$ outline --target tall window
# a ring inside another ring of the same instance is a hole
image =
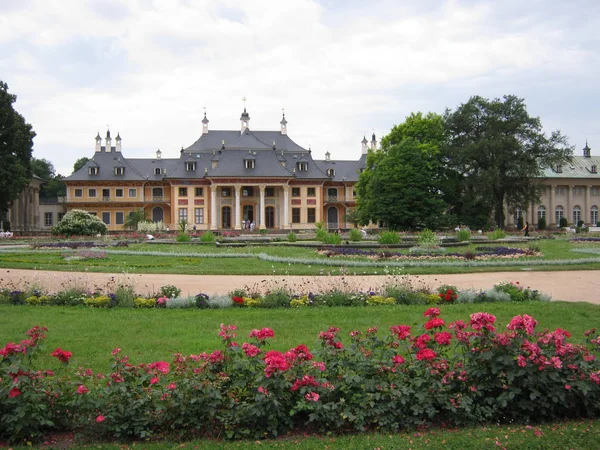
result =
[[[99,171],[98,168],[99,167],[90,167],[89,170],[89,175],[97,175]]]
[[[114,170],[115,175],[124,175],[125,169],[124,167],[115,167]]]
[[[274,187],[266,187],[265,190],[265,197],[274,197],[275,195],[275,191]]]
[[[137,189],[133,188],[130,188],[129,191],[129,197],[132,198],[136,198],[137,196]]]
[[[183,187],[180,187],[179,190],[179,195],[180,197],[184,197],[188,195],[187,192],[187,188]]]
[[[159,168],[155,168],[154,170],[154,174],[156,175],[160,175],[161,173],[161,169]]]
[[[307,222],[310,223],[315,223],[316,221],[316,209],[314,208],[307,208]]]
[[[115,197],[120,197],[121,199],[124,195],[124,192],[122,188],[119,188],[115,189]]]
[[[93,198],[97,197],[96,196],[96,189],[89,189],[88,192],[88,197]]]
[[[60,212],[58,214],[58,222],[60,222],[66,213]]]
[[[300,189],[299,187],[295,187],[293,188],[292,189],[292,197],[299,197],[300,195]]]
[[[539,206],[537,212],[538,221],[543,218],[545,219],[546,215],[546,208],[543,206]]]
[[[83,190],[81,189],[75,189],[74,192],[74,196],[77,197],[82,197],[83,195]]]
[[[555,192],[556,195],[558,196],[562,196],[566,195],[566,187],[564,186],[557,186]]]
[[[186,171],[190,171],[189,172],[197,170],[196,169],[196,162],[186,162]]]
[[[53,224],[53,213],[51,212],[45,212],[44,215],[44,222],[45,226],[52,226]]]
[[[581,219],[581,209],[579,206],[575,206],[573,209],[573,223],[576,227]]]
[[[183,221],[187,222],[187,220],[188,214],[187,216],[188,211],[187,208],[179,208],[179,220],[180,222]]]
[[[230,197],[231,195],[231,189],[229,188],[222,188],[221,191],[221,196],[224,197]]]
[[[245,162],[245,168],[248,169],[254,169],[255,167],[255,160],[253,159],[246,159]]]
[[[121,225],[124,224],[124,213],[122,212],[115,212],[115,222],[117,225]]]
[[[520,217],[522,216],[522,212],[520,208],[516,208],[513,214],[513,223],[516,224],[517,224]]]
[[[110,223],[110,212],[102,212],[102,220],[105,224],[109,225]]]
[[[564,215],[564,210],[562,206],[557,206],[555,210],[555,222],[558,226],[560,223],[560,221]]]
[[[195,190],[195,196],[198,197],[202,197],[203,195],[203,188],[201,187],[196,187]]]
[[[593,205],[590,211],[590,221],[593,227],[594,226],[598,226],[598,207]]]
[[[299,162],[297,163],[298,167],[298,171],[302,172],[307,171],[308,171],[308,163],[306,162]]]
[[[314,187],[308,187],[307,190],[307,196],[310,197],[315,197],[316,195],[316,191]]]
[[[195,224],[203,224],[204,222],[204,208],[195,208],[194,214],[195,218]]]
[[[573,195],[576,196],[583,196],[585,192],[585,188],[582,186],[577,186],[573,188]]]
[[[592,186],[590,189],[590,195],[593,196],[600,196],[600,187],[596,186]]]
[[[300,212],[301,212],[300,208],[292,208],[292,222],[295,223],[300,223]]]

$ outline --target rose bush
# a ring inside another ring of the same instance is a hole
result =
[[[484,312],[472,313],[468,320],[446,323],[439,308],[427,308],[422,326],[394,325],[386,332],[375,327],[351,331],[345,343],[340,328],[331,327],[319,334],[320,347],[313,350],[302,344],[283,352],[265,348],[277,335],[271,328],[254,329],[247,340],[239,340],[235,326],[222,324],[219,334],[223,342],[223,349],[194,355],[175,354],[172,362],[158,361],[147,364],[132,364],[119,348],[113,350],[110,371],[98,374],[81,367],[73,369],[74,354],[58,347],[52,354],[60,367],[56,370],[36,368],[35,357],[40,351],[47,329],[35,326],[21,343],[8,343],[0,352],[0,437],[17,441],[39,437],[49,431],[77,431],[101,439],[121,438],[138,439],[158,434],[258,439],[300,429],[309,432],[353,432],[371,430],[394,432],[405,428],[438,425],[474,425],[481,422],[526,422],[600,416],[600,337],[595,329],[587,331],[585,344],[570,343],[568,330],[536,331],[537,320],[525,314],[514,317],[502,331],[495,316]]]

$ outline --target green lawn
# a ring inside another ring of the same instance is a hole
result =
[[[102,371],[107,371],[111,350],[119,346],[135,363],[159,360],[170,360],[173,353],[193,354],[219,349],[221,344],[217,334],[221,323],[234,324],[238,327],[238,340],[243,341],[252,329],[269,327],[275,330],[275,338],[272,343],[274,349],[285,350],[302,343],[314,348],[319,332],[331,326],[341,326],[344,337],[352,330],[378,326],[382,333],[387,333],[390,326],[400,324],[422,326],[425,306],[408,306],[352,307],[289,309],[243,309],[231,308],[222,310],[174,309],[93,309],[82,307],[41,307],[0,305],[0,344],[20,341],[28,329],[37,324],[49,327],[46,354],[59,347],[73,352],[76,364]],[[551,302],[547,303],[533,302],[529,303],[500,303],[448,305],[442,307],[442,317],[448,322],[459,319],[467,321],[472,312],[483,311],[496,315],[499,329],[505,327],[513,316],[526,313],[539,320],[539,329],[559,327],[570,331],[577,342],[583,341],[583,331],[598,325],[600,306],[586,303]],[[46,363],[52,367],[58,365],[55,359],[46,356]]]
[[[540,265],[532,261],[524,266],[519,264],[531,259],[503,260],[501,264],[509,265],[463,267],[457,266],[431,267],[409,267],[407,262],[394,262],[400,267],[392,267],[389,262],[379,260],[380,267],[341,267],[344,261],[371,261],[365,257],[329,257],[317,254],[317,249],[298,246],[267,245],[228,248],[211,245],[174,244],[133,244],[125,250],[132,252],[160,252],[165,254],[149,256],[142,254],[127,255],[112,253],[123,249],[108,249],[108,258],[80,261],[70,261],[63,258],[60,251],[51,252],[43,249],[33,252],[25,252],[17,248],[0,252],[0,267],[5,268],[73,271],[182,274],[235,275],[312,275],[345,273],[350,274],[381,274],[385,273],[420,274],[440,274],[500,271],[541,270],[600,270],[600,262],[583,262],[587,258],[599,258],[600,255],[571,252],[575,248],[599,248],[598,243],[576,244],[563,239],[538,240],[531,244],[502,244],[513,247],[526,247],[533,244],[542,250],[544,261],[559,260],[573,261],[582,260],[581,264]],[[296,260],[312,260],[307,263],[271,261],[258,258],[262,253],[270,257],[289,258]],[[461,253],[474,250],[477,246],[490,244],[476,243],[466,247],[449,247],[446,251]],[[390,251],[408,253],[408,249],[391,249]],[[182,256],[168,254],[187,253]],[[235,257],[235,255],[247,255],[247,257]],[[209,257],[217,254],[224,257]]]

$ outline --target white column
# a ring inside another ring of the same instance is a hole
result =
[[[259,186],[260,194],[260,206],[259,204],[260,212],[260,218],[259,229],[265,229],[265,188],[264,184]]]
[[[586,184],[585,189],[585,204],[584,208],[585,208],[584,212],[582,216],[582,220],[584,220],[585,224],[589,224],[591,220],[590,213],[591,204],[590,199],[590,186]]]
[[[553,224],[557,226],[555,219],[555,206],[556,208],[555,201],[555,196],[556,186],[552,185],[551,187],[550,185],[550,195],[549,210],[547,213],[547,225],[550,226]]]
[[[572,223],[573,216],[573,212],[572,210],[574,205],[573,204],[573,185],[568,185],[567,204],[567,211],[565,211],[565,216],[567,219],[568,223]]]
[[[234,214],[235,214],[234,226],[236,230],[241,230],[241,204],[240,200],[241,190],[241,186],[237,184],[234,188],[235,196],[235,210]]]
[[[212,185],[211,188],[211,206],[210,215],[211,219],[210,228],[212,230],[216,230],[217,228],[217,204],[216,206],[217,200],[216,202],[217,196],[217,185]]]
[[[283,228],[287,227],[290,222],[289,217],[289,186],[284,186],[283,189],[283,209],[284,213],[283,220]]]

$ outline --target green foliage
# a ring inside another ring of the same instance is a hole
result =
[[[268,230],[264,228],[263,229],[259,229],[259,234],[263,235],[263,236],[268,234]]]
[[[152,298],[147,298],[139,297],[134,300],[134,307],[137,308],[154,308],[156,305],[156,299]]]
[[[363,237],[362,233],[359,229],[353,228],[349,230],[349,237],[350,241],[355,242],[357,242],[362,241]]]
[[[183,232],[179,232],[176,237],[176,242],[181,243],[191,242],[192,238],[188,233]]]
[[[339,233],[325,233],[327,234],[323,236],[322,242],[325,244],[332,245],[338,245],[342,243],[342,239]]]
[[[568,222],[567,218],[563,216],[563,217],[560,218],[559,224],[560,228],[563,228],[568,227]]]
[[[492,232],[488,236],[490,240],[496,240],[505,238],[507,235],[505,231],[501,229],[497,229]]]
[[[569,146],[566,138],[557,131],[545,136],[540,119],[529,116],[524,100],[510,94],[500,99],[489,100],[478,96],[471,97],[468,102],[459,106],[454,112],[449,111],[444,115],[447,141],[444,150],[448,170],[454,172],[453,179],[454,199],[465,199],[463,193],[467,193],[470,205],[479,205],[481,213],[493,213],[496,226],[503,229],[505,220],[504,211],[505,202],[514,205],[527,205],[538,201],[540,189],[540,179],[544,169],[566,163],[572,154],[573,148]]]
[[[170,298],[174,298],[178,297],[181,293],[181,289],[177,288],[175,285],[169,284],[167,285],[161,286],[160,290],[160,294],[165,297]]]
[[[178,226],[179,230],[181,233],[185,233],[187,230],[187,221],[184,219],[183,219],[178,222]]]
[[[86,165],[90,160],[88,157],[81,157],[83,158],[79,158],[74,164],[72,173],[74,173],[76,172]]]
[[[75,209],[68,212],[59,223],[52,228],[52,233],[55,235],[61,235],[72,236],[76,235],[81,236],[94,236],[98,234],[106,234],[108,231],[107,226],[100,219],[94,216],[85,211]]]
[[[134,308],[134,302],[137,296],[132,286],[120,285],[116,289],[114,294],[115,298],[115,305],[120,307],[129,308]]]
[[[106,308],[110,306],[110,298],[107,296],[99,296],[95,297],[89,297],[84,300],[84,304],[87,306],[97,308]]]
[[[503,283],[499,283],[494,286],[495,290],[506,293],[510,296],[510,300],[514,302],[535,301],[541,301],[540,293],[536,290],[531,290],[530,288],[522,286],[517,282],[514,283],[510,282],[505,282]]]
[[[456,239],[458,242],[462,242],[469,241],[471,237],[471,233],[470,231],[465,229],[462,229],[456,233]]]
[[[517,222],[516,226],[518,230],[522,230],[524,226],[524,221],[522,216],[519,216]]]
[[[401,240],[400,236],[397,232],[389,231],[384,231],[379,234],[378,239],[379,244],[384,245],[392,245],[399,244]]]
[[[321,242],[325,243],[328,239],[328,235],[329,235],[328,231],[324,229],[321,227],[317,227],[316,235],[316,239]]]
[[[211,231],[204,231],[200,236],[200,241],[204,243],[214,243],[216,240],[215,234]]]
[[[146,214],[143,208],[137,208],[128,214],[124,223],[124,227],[127,229],[136,230],[138,229],[138,224],[147,220]]]
[[[440,241],[436,234],[431,230],[426,228],[418,234],[418,245],[421,247],[427,247],[425,248],[436,247],[440,245]]]
[[[19,195],[29,183],[32,177],[31,158],[32,160],[33,139],[36,135],[30,124],[26,123],[25,118],[14,109],[13,104],[16,100],[16,96],[9,93],[7,84],[0,80],[0,161],[3,161],[0,165],[0,213],[7,211],[11,204]]]
[[[539,218],[537,227],[539,231],[545,230],[547,225],[546,224],[546,220],[544,217],[540,217],[542,218]]]
[[[387,305],[395,305],[397,300],[393,297],[386,297],[375,295],[373,296],[369,296],[366,301],[366,305],[370,306]]]
[[[283,289],[278,289],[264,295],[261,302],[262,307],[267,308],[272,308],[289,307],[291,298],[289,292]]]
[[[357,186],[358,208],[361,222],[366,223],[370,221],[382,223],[391,229],[412,229],[423,226],[434,228],[438,226],[439,220],[447,206],[439,193],[442,188],[441,177],[441,163],[438,146],[431,143],[423,143],[411,138],[406,138],[376,153],[369,153],[367,160],[367,169],[361,173]]]
[[[66,195],[66,185],[62,182],[63,176],[55,174],[55,169],[52,163],[45,159],[32,158],[31,162],[32,172],[44,181],[40,189],[40,198],[50,199]]]
[[[287,238],[289,242],[295,242],[297,241],[297,237],[296,233],[292,232],[290,232],[287,234]]]

